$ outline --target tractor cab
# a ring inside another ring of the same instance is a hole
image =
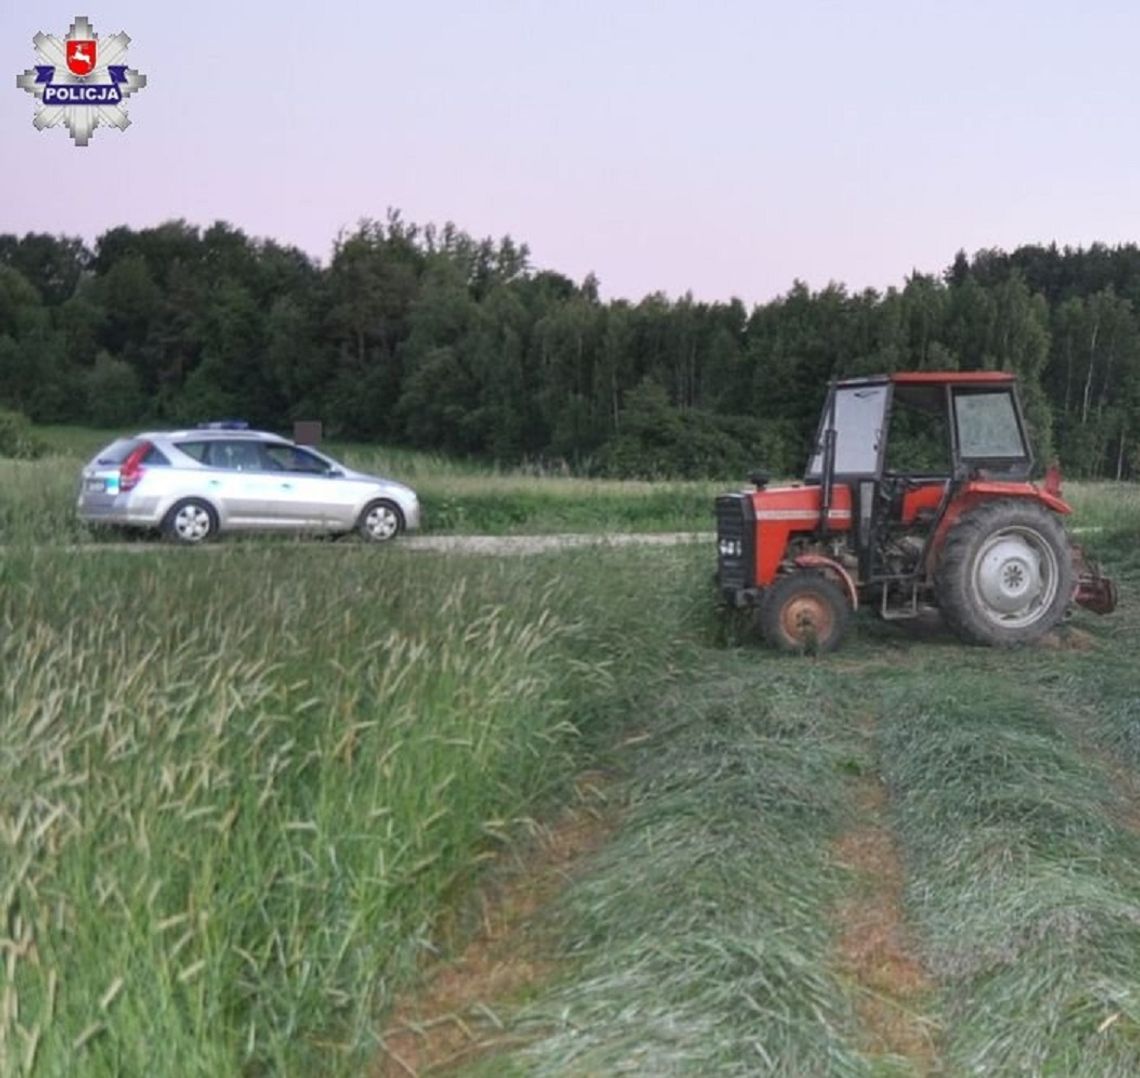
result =
[[[984,471],[992,477],[1013,480],[1027,480],[1033,460],[1012,375],[996,371],[935,375],[920,373],[848,380],[833,384],[828,394],[806,478],[809,482],[822,480],[829,433],[834,430],[834,477],[916,475],[924,471],[949,476]]]
[[[1002,372],[917,373],[838,381],[829,388],[804,484],[821,486],[833,501],[836,484],[847,488],[852,503],[854,548],[862,580],[897,570],[897,559],[886,566],[878,555],[891,549],[881,541],[890,529],[906,528],[913,536],[938,518],[955,483],[976,479],[1022,482],[1028,479],[1033,461],[1013,375]],[[918,602],[913,587],[907,596],[911,608]],[[888,602],[880,605],[885,617],[892,616]]]
[[[870,603],[884,619],[915,617],[923,606],[938,606],[953,627],[968,639],[993,645],[1033,641],[1058,622],[1073,599],[1104,613],[1115,606],[1115,588],[1069,544],[1060,519],[1071,510],[1060,497],[1059,474],[1040,486],[1028,481],[1034,461],[1013,375],[1002,371],[902,373],[837,381],[829,389],[802,484],[772,488],[758,475],[757,490],[718,498],[718,579],[722,596],[731,606],[755,606],[763,633],[781,648],[834,647],[851,610]]]

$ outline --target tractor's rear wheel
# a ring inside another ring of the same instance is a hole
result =
[[[846,630],[849,610],[846,597],[837,585],[821,574],[809,571],[798,571],[779,577],[767,590],[759,610],[759,625],[763,636],[770,645],[787,652],[826,652],[837,648]]]
[[[952,528],[946,540],[935,577],[938,602],[949,625],[966,641],[991,646],[1009,646],[1034,642],[1054,627],[1063,618],[1073,591],[1070,547],[1062,525],[1055,514],[1033,501],[1003,500],[984,504],[964,515]]]

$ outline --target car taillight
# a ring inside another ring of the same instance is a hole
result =
[[[137,486],[143,475],[145,470],[142,465],[143,460],[152,447],[149,442],[144,442],[135,448],[126,458],[120,468],[119,475],[119,487],[121,492],[127,492]]]

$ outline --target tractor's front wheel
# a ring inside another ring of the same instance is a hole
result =
[[[837,648],[846,630],[850,610],[846,597],[837,585],[821,574],[809,571],[797,571],[778,578],[766,592],[759,609],[759,625],[763,636],[770,645],[787,652],[826,652]]]
[[[991,646],[1009,646],[1036,641],[1061,621],[1073,592],[1071,554],[1064,528],[1055,514],[1033,501],[1003,500],[981,505],[963,516],[949,531],[935,576],[938,601],[947,622],[966,641]]]

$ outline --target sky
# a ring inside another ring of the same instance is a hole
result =
[[[454,223],[476,236],[510,236],[529,245],[533,265],[580,279],[593,271],[605,296],[638,299],[653,291],[713,300],[767,301],[800,279],[817,289],[837,280],[852,290],[901,284],[911,271],[940,273],[960,249],[1140,241],[1140,5],[1126,2],[806,2],[753,0],[534,0],[362,2],[95,0],[0,0],[0,232],[42,231],[94,238],[117,224],[144,227],[177,217],[203,226],[224,219],[248,234],[294,245],[327,263],[338,232],[397,207],[408,221]],[[77,14],[86,14],[100,36],[126,31],[132,38],[128,62],[147,76],[148,86],[128,100],[129,130],[97,129],[88,147],[76,148],[64,129],[34,130],[34,101],[14,80],[37,62],[31,39],[38,30],[63,37]]]

